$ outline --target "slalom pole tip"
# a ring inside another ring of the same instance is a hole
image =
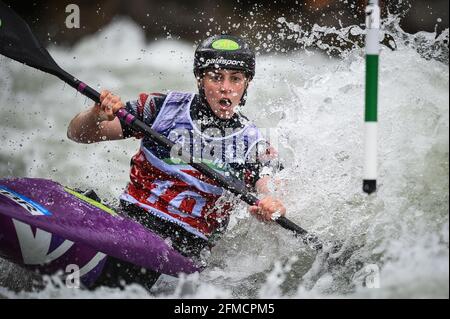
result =
[[[363,191],[368,194],[371,195],[371,194],[376,192],[377,188],[377,181],[375,180],[364,180],[363,183]]]

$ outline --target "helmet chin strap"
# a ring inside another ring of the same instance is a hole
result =
[[[245,90],[244,91],[243,95],[241,99],[240,106],[244,107],[247,101],[247,96],[249,84],[251,80],[251,79],[247,81]]]
[[[209,106],[209,103],[207,101],[205,92],[204,87],[202,84],[202,78],[197,77],[197,80],[199,93],[201,100],[202,103]]]

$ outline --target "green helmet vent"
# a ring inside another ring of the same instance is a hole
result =
[[[235,51],[240,49],[240,45],[236,42],[232,40],[228,39],[221,39],[216,41],[212,44],[212,48],[217,49],[215,50],[230,51]]]

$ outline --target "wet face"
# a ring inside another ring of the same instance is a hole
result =
[[[222,119],[230,119],[234,114],[237,107],[240,103],[249,82],[247,78],[243,72],[234,70],[212,70],[206,72],[200,82],[204,89],[207,102],[216,116]]]

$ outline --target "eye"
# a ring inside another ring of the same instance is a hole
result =
[[[234,76],[230,76],[232,77],[230,78],[233,83],[240,83],[244,81],[244,78],[242,76],[236,75],[232,75]]]
[[[207,75],[207,79],[211,81],[216,81],[217,79],[217,74],[214,72],[208,72]]]

